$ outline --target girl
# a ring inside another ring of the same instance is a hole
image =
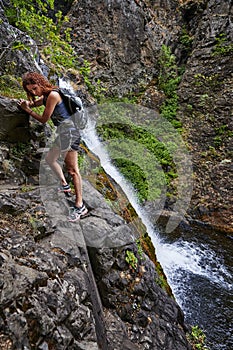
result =
[[[58,91],[57,87],[52,85],[44,76],[36,72],[30,72],[23,75],[22,79],[23,87],[27,94],[29,100],[19,100],[19,106],[31,116],[42,123],[46,123],[51,117],[51,119],[56,127],[57,125],[59,134],[54,144],[48,152],[45,158],[46,161],[61,182],[61,190],[65,193],[69,193],[71,190],[69,185],[66,180],[60,164],[58,163],[58,159],[62,154],[68,173],[71,175],[76,196],[75,205],[72,209],[69,215],[68,220],[72,222],[79,220],[82,216],[86,215],[88,211],[83,202],[82,195],[82,181],[77,162],[77,152],[80,140],[80,136],[79,132],[72,121],[71,116],[67,110]],[[44,113],[41,115],[35,112],[31,108],[40,106],[45,105]]]

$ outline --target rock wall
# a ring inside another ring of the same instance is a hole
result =
[[[233,174],[232,158],[233,151],[232,94],[233,79],[232,75],[233,67],[232,55],[233,49],[232,21],[233,15],[233,9],[230,1],[208,1],[205,9],[200,17],[195,31],[193,27],[195,16],[185,17],[193,34],[193,49],[187,63],[185,72],[180,86],[179,93],[181,104],[181,119],[187,132],[186,139],[189,144],[193,157],[193,162],[195,169],[195,185],[191,211],[192,215],[211,224],[218,229],[230,232],[233,228],[233,219],[232,215],[233,203],[233,193],[230,179]]]
[[[104,82],[110,94],[122,96],[132,91],[135,93],[146,87],[157,74],[158,65],[157,63],[162,43],[174,47],[182,24],[180,11],[178,9],[177,1],[140,1],[129,0],[107,1],[88,1],[82,0],[74,3],[70,13],[70,21],[69,25],[73,28],[72,32],[73,36],[73,44],[77,53],[81,63],[85,60],[90,61],[93,72],[93,81],[99,79]]]
[[[0,112],[1,118],[0,139],[1,141],[16,142],[22,142],[29,141],[31,138],[29,127],[29,119],[27,114],[17,108],[17,100],[13,101],[13,99],[0,97]]]
[[[122,96],[129,94],[136,95],[140,94],[140,100],[149,108],[159,108],[164,100],[163,92],[158,90],[157,84],[158,74],[158,60],[162,44],[169,46],[177,58],[177,65],[185,71],[179,88],[179,111],[178,115],[183,124],[184,129],[183,136],[193,158],[194,178],[194,190],[189,212],[192,218],[208,223],[218,230],[225,232],[232,232],[233,226],[232,210],[233,206],[232,200],[233,196],[231,183],[232,173],[233,128],[232,121],[232,54],[233,50],[232,25],[233,10],[231,1],[202,0],[136,1],[132,0],[122,1],[81,1],[75,3],[70,12],[70,18],[73,31],[73,43],[80,59],[80,64],[86,59],[91,62],[93,85],[98,78],[107,86],[108,95]]]

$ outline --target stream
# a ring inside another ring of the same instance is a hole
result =
[[[208,341],[208,345],[211,350],[229,350],[233,349],[233,337],[232,308],[233,304],[232,295],[233,284],[232,277],[232,238],[228,238],[217,232],[207,234],[197,230],[190,232],[183,232],[180,237],[160,237],[153,235],[153,240],[156,247],[157,257],[163,267],[169,283],[172,289],[178,303],[184,311],[186,322],[192,325],[197,325],[205,332]]]
[[[82,138],[90,150],[99,157],[102,166],[106,172],[119,184],[126,195],[129,201],[145,225],[155,247],[157,257],[162,266],[177,302],[184,312],[186,323],[199,326],[205,332],[208,343],[208,349],[213,350],[233,350],[232,297],[232,289],[233,284],[232,277],[232,261],[233,241],[232,237],[227,237],[217,232],[213,232],[209,234],[204,233],[199,229],[194,229],[187,232],[183,232],[178,236],[171,233],[166,235],[159,232],[157,228],[153,226],[150,219],[138,203],[135,196],[135,192],[119,172],[112,164],[107,152],[98,138],[93,125],[89,125],[83,132]]]

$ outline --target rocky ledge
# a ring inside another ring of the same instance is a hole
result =
[[[54,188],[47,189],[44,197],[43,190],[37,187],[26,192],[21,191],[17,188],[1,187],[0,204],[0,261],[1,265],[0,290],[1,309],[0,320],[1,328],[0,345],[1,349],[81,349],[89,350],[100,349],[154,349],[178,350],[191,349],[186,337],[187,328],[184,323],[183,313],[172,296],[162,288],[162,278],[155,264],[142,249],[139,249],[136,239],[138,235],[132,225],[127,224],[123,219],[112,211],[102,196],[86,179],[84,185],[85,201],[89,211],[89,215],[76,223],[68,223],[66,217],[70,203],[62,194],[55,193]]]

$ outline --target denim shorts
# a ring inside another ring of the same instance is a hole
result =
[[[57,133],[58,135],[55,140],[54,145],[58,146],[60,148],[61,152],[68,151],[78,151],[81,139],[79,131],[76,129],[72,123],[62,123],[57,129]]]

